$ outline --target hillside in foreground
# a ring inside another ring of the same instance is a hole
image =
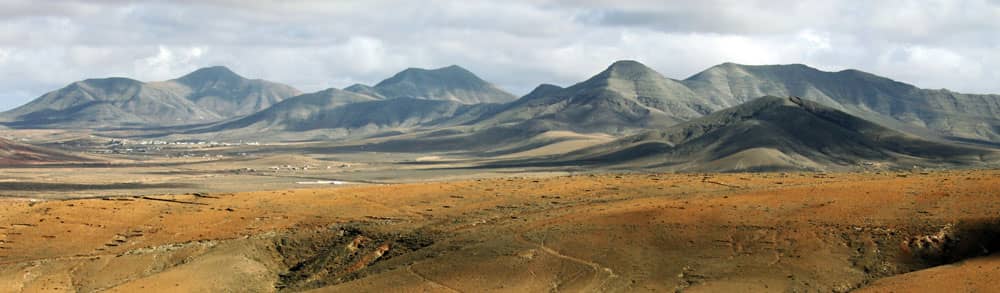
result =
[[[844,292],[858,288],[882,292],[937,286],[959,291],[988,288],[998,265],[996,257],[978,258],[1000,248],[995,191],[1000,175],[995,171],[953,171],[916,173],[666,174],[598,175],[522,178],[511,177],[465,181],[254,192],[133,197],[35,202],[0,199],[0,291],[88,291],[133,292],[138,290],[203,291],[297,291],[320,288],[325,292],[388,291],[677,291],[805,291]],[[923,278],[928,274],[940,274],[948,279]]]

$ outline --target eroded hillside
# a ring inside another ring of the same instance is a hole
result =
[[[899,274],[974,257],[997,250],[997,171],[952,171],[948,172],[859,173],[667,174],[593,175],[534,178],[501,178],[464,181],[226,194],[200,194],[55,201],[3,200],[0,221],[0,291],[134,291],[138,290],[207,291],[230,290],[256,292],[308,290],[341,291],[429,290],[434,291],[664,291],[681,289],[696,291],[798,290],[845,291],[875,284],[874,289],[911,288],[933,280]],[[962,269],[946,282],[958,290],[984,285],[997,258],[976,259],[973,266],[938,267],[934,270]]]

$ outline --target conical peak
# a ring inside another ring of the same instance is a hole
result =
[[[464,68],[460,66],[456,65],[447,66],[433,69],[420,68],[416,67],[411,67],[404,70],[399,73],[400,75],[419,74],[472,74],[471,72]]]
[[[655,71],[647,66],[639,62],[632,60],[621,60],[617,61],[610,65],[606,71],[624,74],[638,74],[655,73]]]
[[[440,83],[444,84],[461,83],[469,85],[483,86],[487,83],[471,72],[457,65],[452,65],[434,69],[412,68],[408,68],[381,82],[375,85],[376,89],[384,86],[405,81],[421,83]]]
[[[225,66],[212,66],[210,67],[201,68],[177,79],[182,82],[189,83],[193,83],[208,82],[222,80],[240,80],[245,79]]]

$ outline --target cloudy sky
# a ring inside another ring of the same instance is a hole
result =
[[[172,79],[204,66],[224,65],[245,76],[281,82],[309,91],[360,83],[373,84],[407,67],[435,68],[457,63],[517,95],[525,93],[539,83],[569,85],[600,71],[616,59],[637,59],[667,76],[680,80],[718,63],[769,64],[804,63],[824,70],[859,69],[928,88],[944,88],[971,93],[1000,93],[1000,0],[952,1],[784,1],[662,1],[588,0],[480,1],[240,1],[236,0],[126,1],[0,0],[0,110],[9,109],[78,79],[119,76],[148,81]]]

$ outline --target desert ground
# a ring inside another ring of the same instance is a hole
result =
[[[244,292],[306,291],[327,292],[389,292],[686,291],[695,292],[788,291],[937,292],[941,289],[984,292],[997,289],[1000,259],[988,255],[1000,247],[1000,205],[997,201],[1000,172],[993,170],[932,171],[886,171],[843,173],[744,173],[708,174],[635,173],[563,174],[538,172],[515,177],[498,172],[475,179],[462,179],[461,168],[441,179],[406,183],[378,182],[338,185],[301,185],[290,188],[280,179],[274,190],[234,192],[207,191],[156,195],[140,189],[118,195],[45,197],[36,189],[34,195],[5,197],[0,204],[0,292],[133,292],[137,291]],[[23,172],[51,170],[26,168]]]
[[[139,139],[123,142],[81,131],[45,130],[0,130],[0,137],[19,138],[27,143],[81,156],[79,161],[38,159],[20,164],[16,162],[0,164],[0,198],[73,199],[92,197],[181,194],[203,192],[222,193],[281,190],[328,185],[347,186],[371,184],[386,184],[490,178],[519,175],[536,176],[551,176],[596,172],[593,168],[571,166],[490,168],[482,166],[498,161],[561,153],[609,141],[610,137],[557,134],[547,134],[546,139],[557,139],[561,141],[539,148],[496,156],[484,156],[471,152],[384,152],[359,150],[357,146],[382,141],[378,138],[356,142],[316,142],[251,144],[235,142],[184,142],[172,141],[168,144],[154,144]]]

